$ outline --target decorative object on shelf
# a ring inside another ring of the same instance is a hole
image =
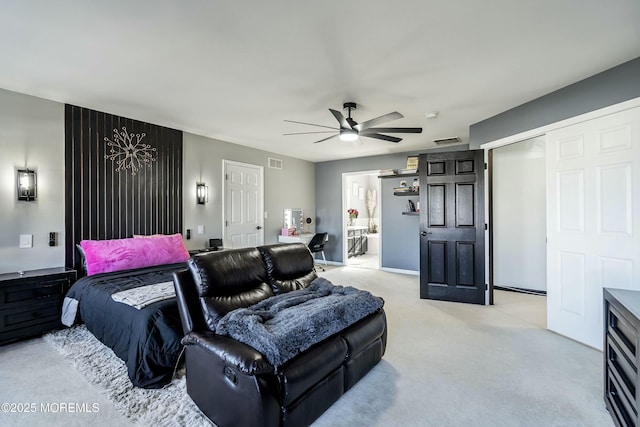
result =
[[[412,185],[413,191],[419,191],[419,187],[420,185],[418,177],[417,179],[416,177],[413,181]]]
[[[400,182],[400,186],[403,187],[407,187],[407,181],[405,180],[401,180]]]
[[[397,174],[397,170],[395,169],[381,169],[379,172],[379,176],[392,176]]]
[[[417,156],[408,156],[407,158],[406,169],[404,170],[413,170],[417,171],[418,167],[418,161],[419,157]]]
[[[355,219],[357,219],[358,215],[359,214],[357,209],[352,209],[352,208],[347,210],[349,219],[348,225],[352,227],[355,223]]]
[[[408,200],[407,207],[407,212],[416,212],[416,207],[413,201],[412,200]]]
[[[35,201],[37,198],[37,175],[35,171],[27,169],[22,169],[17,171],[17,200],[22,201]]]
[[[413,188],[414,187],[401,186],[403,187],[394,187],[394,193],[411,193]]]
[[[374,222],[374,210],[377,203],[377,191],[374,189],[368,189],[367,192],[367,197],[366,204],[369,216],[369,232],[374,233],[377,231],[372,231],[373,229],[377,230],[377,226]]]
[[[196,188],[197,204],[204,204],[209,201],[208,200],[208,187],[204,184],[206,183],[196,183]]]
[[[132,176],[135,176],[140,169],[145,166],[151,167],[152,162],[156,161],[153,154],[157,149],[141,142],[145,137],[147,133],[135,134],[133,132],[129,133],[124,125],[121,132],[114,128],[113,142],[108,137],[104,137],[108,147],[111,147],[109,151],[104,157],[112,161],[117,161],[117,167],[114,171],[119,172],[125,169],[130,169]]]

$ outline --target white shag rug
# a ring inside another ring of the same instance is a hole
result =
[[[134,387],[128,378],[126,364],[114,354],[112,350],[104,345],[82,325],[45,334],[44,340],[62,354],[86,380],[95,386],[114,403],[115,408],[136,424],[146,426],[215,426],[200,411],[187,394],[185,376],[180,372],[173,381],[161,389],[145,389]]]

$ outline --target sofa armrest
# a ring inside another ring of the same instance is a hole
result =
[[[257,375],[261,374],[274,373],[274,368],[263,356],[263,355],[251,347],[227,337],[216,334],[210,331],[189,332],[182,340],[182,344],[186,346],[191,345],[197,345],[221,359],[226,363],[236,368],[241,372],[248,375]]]

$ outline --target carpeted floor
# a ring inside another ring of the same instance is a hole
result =
[[[91,334],[84,325],[53,332],[45,335],[44,340],[62,354],[66,360],[92,384],[108,397],[115,407],[131,421],[140,425],[211,426],[212,424],[199,410],[186,393],[186,382],[183,372],[177,372],[174,381],[161,389],[152,390],[134,387],[129,380],[125,363]]]
[[[602,395],[602,353],[545,330],[545,297],[496,292],[494,306],[487,307],[422,300],[418,299],[418,277],[358,268],[330,268],[322,275],[337,284],[355,286],[383,297],[388,318],[389,340],[384,360],[319,418],[314,426],[521,426],[549,426],[612,427],[613,423],[604,407]],[[99,404],[99,412],[82,414],[56,413],[0,413],[0,426],[115,425],[165,426],[208,425],[184,392],[184,378],[179,378],[163,390],[136,390],[127,381],[125,365],[91,336],[85,337],[80,327],[36,339],[0,347],[0,402],[94,402]]]

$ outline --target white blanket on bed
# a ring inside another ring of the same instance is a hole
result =
[[[139,310],[153,303],[173,298],[175,298],[175,290],[173,282],[165,282],[133,288],[128,290],[117,292],[111,295],[111,298],[115,301],[131,306]]]

